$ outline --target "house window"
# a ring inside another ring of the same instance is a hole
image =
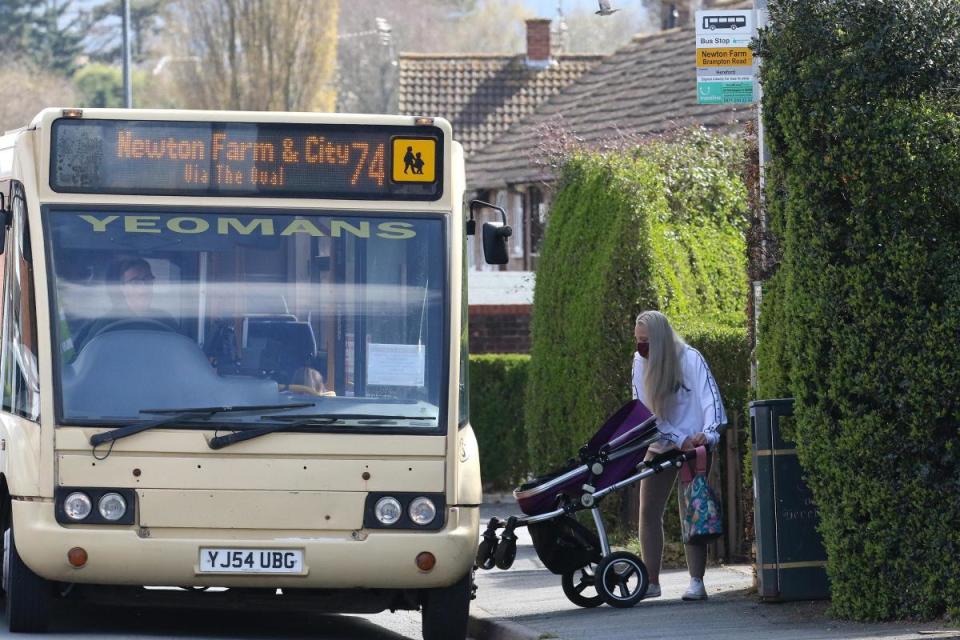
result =
[[[511,190],[508,194],[508,201],[509,207],[507,211],[509,223],[512,228],[511,245],[511,257],[519,258],[523,259],[525,250],[524,239],[525,235],[524,230],[524,193]]]
[[[538,187],[532,187],[528,189],[529,214],[530,255],[538,256],[541,248],[544,234],[545,217],[547,206],[543,196],[543,192]]]

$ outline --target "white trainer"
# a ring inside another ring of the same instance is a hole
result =
[[[683,594],[682,599],[685,601],[693,601],[704,600],[708,597],[702,579],[691,578],[690,585],[686,592]]]
[[[650,583],[645,594],[642,599],[646,599],[657,598],[661,596],[661,588],[659,584]]]

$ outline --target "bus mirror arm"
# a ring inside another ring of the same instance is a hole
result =
[[[7,208],[5,194],[0,193],[0,255],[5,251],[6,230],[10,227],[12,220],[11,212]]]
[[[470,204],[470,217],[467,223],[467,235],[474,235],[476,230],[476,223],[474,219],[475,208],[485,207],[494,209],[500,213],[502,218],[502,226],[487,222],[483,223],[482,240],[485,259],[488,264],[507,264],[509,260],[507,245],[507,240],[512,234],[512,228],[508,226],[505,211],[502,207],[478,200],[473,200]]]

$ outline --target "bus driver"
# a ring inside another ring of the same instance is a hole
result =
[[[111,264],[107,269],[105,276],[105,282],[112,305],[111,310],[102,317],[94,320],[80,331],[75,344],[80,348],[104,330],[116,328],[149,328],[158,329],[165,328],[171,331],[179,332],[180,328],[172,316],[168,313],[153,307],[153,284],[156,279],[148,262],[142,258],[121,258]]]

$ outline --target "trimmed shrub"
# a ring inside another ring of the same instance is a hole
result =
[[[960,327],[960,135],[954,92],[960,81],[956,36],[960,28],[960,4],[946,0],[904,0],[863,4],[862,0],[775,0],[771,2],[771,26],[762,43],[765,117],[773,161],[768,180],[771,226],[780,233],[784,260],[772,286],[764,294],[759,371],[764,391],[790,391],[795,397],[795,425],[800,458],[819,508],[836,615],[858,619],[938,616],[960,601],[960,440],[960,354],[956,345]]]
[[[577,153],[563,167],[543,246],[534,296],[531,361],[526,410],[530,462],[534,470],[542,471],[572,457],[608,415],[630,397],[634,318],[642,309],[662,309],[682,333],[687,333],[716,370],[737,359],[723,349],[740,336],[736,352],[745,355],[747,347],[743,313],[746,285],[744,233],[747,195],[738,171],[743,158],[737,141],[693,131],[672,142],[659,142],[639,147],[633,155]],[[720,384],[745,386],[749,371],[742,356],[742,369]],[[735,406],[725,397],[728,410]]]
[[[487,354],[470,356],[470,397],[471,423],[476,433],[480,450],[481,472],[484,488],[488,490],[503,490],[512,489],[523,481],[529,472],[524,424],[524,394],[530,357],[524,354]]]

